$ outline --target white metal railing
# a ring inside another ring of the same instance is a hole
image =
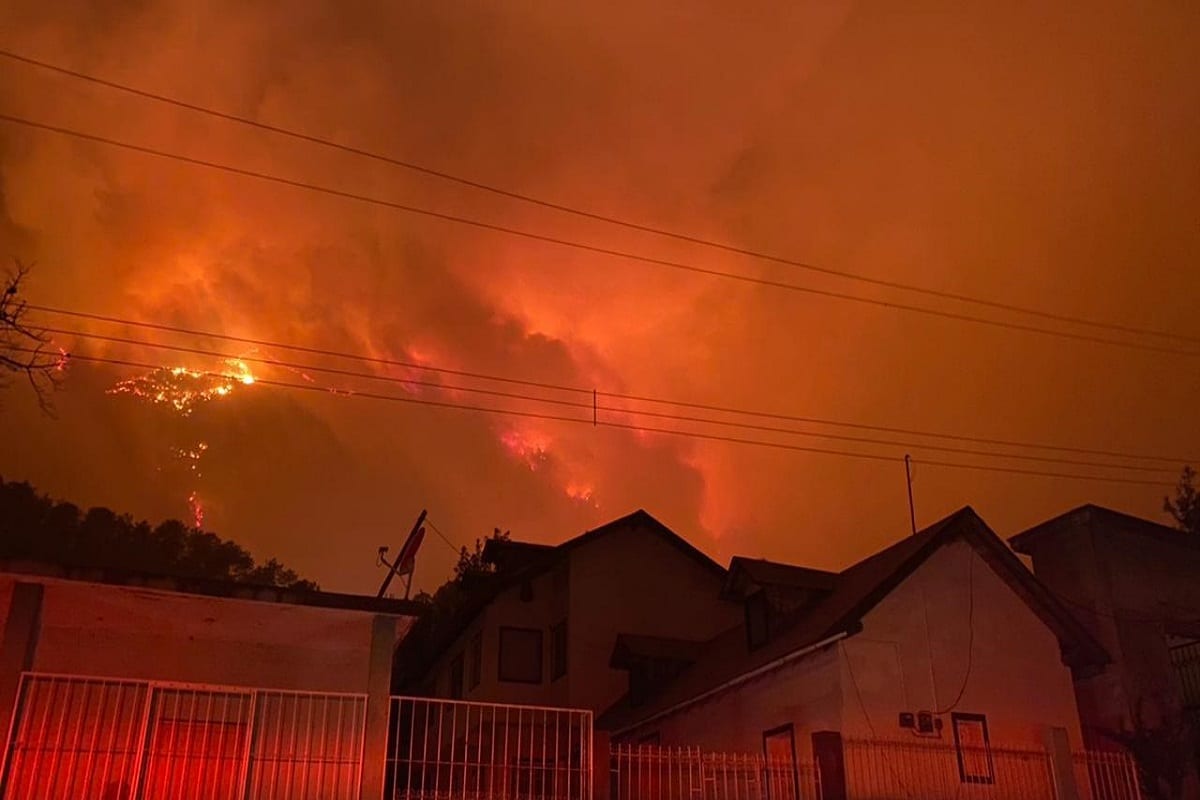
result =
[[[385,798],[411,800],[592,800],[592,716],[591,711],[393,696],[390,708]]]
[[[5,800],[154,800],[227,799],[278,800],[316,797],[332,800],[358,799],[364,744],[366,695],[318,693],[25,673],[22,678],[0,779],[0,796]]]
[[[877,740],[845,740],[843,749],[848,797],[858,800],[894,800],[900,798],[918,800],[953,800],[957,798],[987,798],[991,800],[1055,800],[1055,790],[1051,759],[1047,752],[1040,750],[1020,750],[995,747],[959,747],[937,743]]]
[[[745,753],[708,752],[692,747],[666,747],[654,745],[613,744],[610,751],[611,789],[614,800],[811,800],[820,797],[818,772],[813,764],[782,759],[768,759],[761,754]]]
[[[1140,800],[1141,795],[1136,764],[1130,755],[1124,752],[1106,751],[1085,751],[1073,754],[1073,761],[1075,780],[1081,796],[1084,800]]]

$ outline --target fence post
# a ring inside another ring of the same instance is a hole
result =
[[[1042,730],[1043,742],[1051,765],[1056,800],[1080,800],[1073,767],[1073,761],[1066,729],[1061,727],[1048,727]]]
[[[364,724],[364,743],[359,796],[365,800],[383,797],[385,781],[392,667],[397,637],[396,633],[397,623],[394,617],[376,615],[372,621],[367,684],[367,699]]]
[[[592,800],[611,800],[611,749],[610,734],[605,731],[594,730],[592,734]]]
[[[7,734],[14,718],[21,673],[32,668],[38,637],[44,588],[42,584],[17,581],[14,585],[0,649],[0,726],[0,730]]]
[[[843,742],[840,731],[819,731],[812,734],[812,749],[819,776],[822,800],[848,800]]]

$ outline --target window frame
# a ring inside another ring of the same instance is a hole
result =
[[[986,715],[977,713],[951,712],[951,725],[953,732],[960,782],[969,784],[990,785],[995,783],[995,771],[991,748]],[[983,741],[983,749],[986,760],[987,774],[968,773],[968,767],[964,755],[964,747],[960,735],[960,723],[977,723],[981,726]]]
[[[762,731],[762,744],[765,763],[769,763],[770,755],[768,747],[768,740],[787,733],[790,750],[792,781],[792,793],[790,798],[778,798],[772,797],[771,780],[766,780],[768,800],[800,800],[800,787],[795,737],[795,727],[792,722]]]
[[[545,658],[544,633],[541,628],[531,628],[515,626],[500,626],[499,631],[499,639],[497,665],[497,674],[499,682],[532,685],[539,685],[544,682],[545,668]],[[521,633],[536,634],[537,640],[537,678],[533,679],[517,677],[506,677],[504,672],[505,658],[505,633]]]
[[[568,624],[567,619],[564,618],[550,628],[550,681],[552,682],[566,676],[568,669],[568,650],[567,646]]]

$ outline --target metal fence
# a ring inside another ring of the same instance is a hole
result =
[[[900,798],[927,800],[953,800],[957,798],[988,798],[992,800],[1055,800],[1055,791],[1051,758],[1045,751],[1016,750],[993,747],[960,747],[922,742],[847,740],[843,744],[848,795],[856,800],[896,800]]]
[[[1052,757],[1047,751],[1010,749],[994,747],[977,748],[915,742],[848,740],[844,742],[847,796],[853,800],[896,800],[900,799],[941,800],[984,798],[991,800],[1054,800],[1058,797]],[[1087,751],[1072,755],[1073,778],[1080,800],[1140,800],[1136,768],[1132,758],[1124,753]]]
[[[292,692],[230,687],[187,685],[27,673],[22,677],[0,783],[2,800],[215,800],[289,800],[294,797],[351,800],[358,797],[364,742],[366,695]]]
[[[1073,754],[1074,780],[1083,800],[1140,800],[1141,796],[1136,765],[1131,756],[1124,752],[1087,751]]]
[[[768,759],[761,754],[745,753],[706,752],[697,748],[615,744],[611,748],[610,760],[612,800],[813,800],[820,797],[818,772],[813,764],[780,759]]]
[[[590,711],[393,696],[390,708],[385,798],[411,800],[592,800],[592,715]]]

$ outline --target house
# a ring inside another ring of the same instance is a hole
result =
[[[611,651],[611,663],[628,671],[628,692],[596,722],[618,741],[695,746],[711,751],[760,752],[794,761],[820,759],[831,734],[835,741],[892,740],[901,742],[1043,749],[1050,735],[1055,747],[1078,750],[1083,745],[1072,680],[1093,675],[1109,660],[1103,647],[1035,578],[971,508],[965,508],[838,573],[735,557],[721,588],[722,596],[743,606],[740,622],[708,640],[676,632],[669,638],[621,637]]]
[[[1060,515],[1013,536],[1009,541],[1016,551],[1031,556],[1034,573],[1103,645],[1113,659],[1100,673],[1076,680],[1076,692],[1085,735],[1100,747],[1112,736],[1139,730],[1161,733],[1167,738],[1157,744],[1160,750],[1178,744],[1185,748],[1181,758],[1189,763],[1191,791],[1196,792],[1195,775],[1200,758],[1194,741],[1169,742],[1182,721],[1190,721],[1193,731],[1200,731],[1200,539],[1154,522],[1094,505],[1085,505]]]
[[[405,691],[419,689],[426,695],[490,702],[604,710],[626,691],[627,675],[620,667],[609,666],[609,657],[619,636],[672,637],[702,641],[733,625],[742,615],[742,607],[721,597],[727,571],[646,512],[640,510],[554,546],[499,540],[489,541],[483,555],[498,569],[489,587],[427,647],[420,660],[406,651],[396,683]]]
[[[285,771],[294,791],[329,799],[380,796],[383,789],[393,654],[421,609],[408,601],[22,562],[0,562],[0,723],[8,734],[0,770],[0,786],[6,798],[163,797],[168,786],[205,786],[216,796],[279,796],[279,778]]]

